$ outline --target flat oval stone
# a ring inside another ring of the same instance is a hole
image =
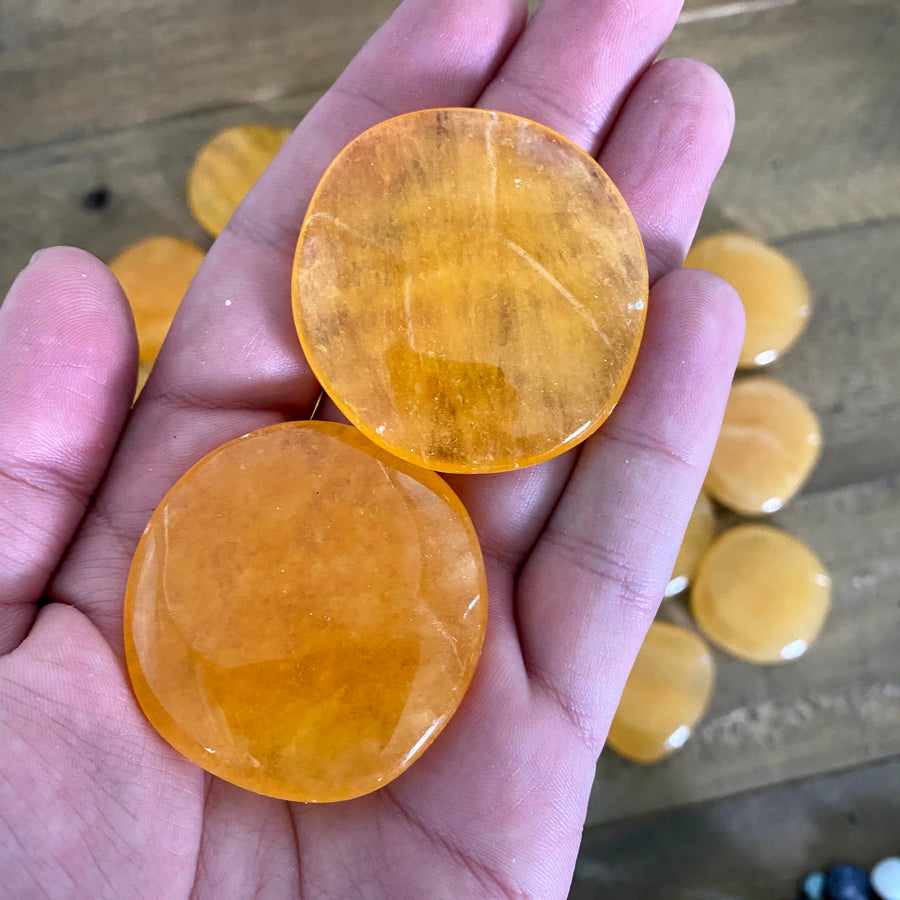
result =
[[[691,593],[690,606],[697,625],[712,642],[737,657],[750,662],[775,663],[790,661],[802,655],[816,639],[830,607],[831,580],[819,558],[803,543],[781,530],[765,525],[741,525],[727,531],[717,539],[701,561]]]
[[[130,303],[138,336],[140,361],[152,363],[158,354],[179,305],[205,256],[204,250],[189,241],[171,236],[154,236],[129,245],[109,263],[109,268],[119,281]]]
[[[900,900],[900,857],[889,857],[882,860],[874,866],[870,873],[869,878],[872,887],[880,900]]]
[[[711,696],[714,680],[714,660],[709,648],[696,634],[682,627],[657,621],[652,623],[630,674],[608,735],[608,744],[620,755],[634,762],[653,763],[665,758],[683,745],[706,710]]]
[[[687,588],[701,558],[711,543],[715,533],[716,523],[714,507],[705,492],[701,491],[691,515],[678,554],[669,583],[665,592],[667,598],[679,594]]]
[[[845,864],[833,866],[826,874],[826,893],[829,900],[868,900],[868,878],[866,873],[861,867]]]
[[[350,421],[391,454],[428,468],[450,472],[493,472],[529,465],[561,453],[588,437],[612,411],[631,372],[644,325],[648,287],[646,262],[640,235],[622,196],[595,161],[573,143],[537,123],[507,114],[473,109],[442,109],[414,113],[384,122],[357,138],[332,163],[313,196],[298,241],[293,283],[294,316],[303,349],[319,381]]]
[[[216,237],[223,229],[246,194],[262,174],[291,133],[290,129],[273,127],[261,124],[253,124],[230,127],[218,133],[205,144],[196,155],[188,176],[187,187],[187,203],[194,218],[211,236]]]
[[[781,382],[769,377],[757,376],[736,381],[730,393],[721,428],[704,487],[720,503],[739,513],[747,515],[769,514],[781,509],[800,489],[817,462],[821,447],[821,432],[817,418],[803,397]]]
[[[350,427],[320,422],[298,422],[270,427],[225,444],[200,461],[171,489],[151,518],[134,557],[125,602],[125,655],[136,697],[151,723],[174,748],[208,771],[239,786],[274,797],[303,801],[337,801],[374,791],[402,773],[435,739],[457,708],[474,673],[484,633],[487,605],[485,574],[475,531],[460,501],[439,476],[390,457]]]
[[[738,365],[744,369],[765,365],[780,357],[797,339],[807,325],[811,310],[810,289],[800,269],[786,256],[774,248],[748,235],[735,232],[719,232],[699,241],[689,250],[684,266],[712,271],[732,284],[741,298],[745,310],[746,328]]]

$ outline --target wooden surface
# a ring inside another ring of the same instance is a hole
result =
[[[799,873],[842,857],[865,864],[900,847],[900,305],[897,294],[900,247],[900,57],[897,0],[691,0],[663,55],[693,55],[716,65],[733,87],[738,123],[733,150],[717,182],[701,228],[737,227],[774,242],[798,262],[811,282],[816,306],[808,334],[771,372],[806,394],[821,417],[826,444],[823,458],[802,496],[773,519],[812,545],[835,578],[834,608],[820,641],[805,658],[785,666],[758,669],[717,654],[719,679],[712,707],[693,739],[671,760],[646,770],[605,754],[600,762],[573,897],[788,898]],[[185,175],[196,148],[222,126],[253,121],[295,124],[392,7],[396,0],[81,0],[5,0],[0,7],[0,295],[39,245],[74,242],[107,259],[131,241],[157,232],[181,235],[208,245],[183,203]],[[88,209],[82,198],[99,185],[108,188],[109,202],[104,209]],[[688,623],[683,601],[672,601],[661,614]]]

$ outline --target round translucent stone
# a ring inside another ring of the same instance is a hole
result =
[[[713,540],[716,524],[714,507],[706,494],[701,490],[691,515],[673,570],[670,581],[665,592],[666,597],[673,597],[687,588],[701,558]]]
[[[291,133],[290,129],[257,124],[231,127],[215,135],[198,152],[188,176],[187,187],[187,203],[196,221],[213,237],[218,236],[248,191],[262,174]]]
[[[592,158],[565,138],[534,122],[511,115],[475,109],[442,109],[415,113],[382,123],[354,140],[332,163],[311,200],[298,242],[293,283],[295,321],[305,353],[319,381],[347,417],[371,439],[395,455],[425,467],[448,472],[497,472],[543,461],[585,440],[608,416],[622,392],[634,362],[645,319],[648,279],[641,237],[621,195]]]
[[[768,514],[779,510],[802,486],[814,467],[821,449],[821,431],[816,416],[801,396],[781,382],[769,377],[756,376],[737,381],[731,389],[721,428],[704,487],[718,501],[736,512],[748,515]]]
[[[684,744],[708,706],[714,682],[714,659],[705,642],[692,632],[681,627],[657,621],[651,625],[630,674],[608,734],[608,744],[621,756],[638,763],[653,763],[665,758]]]
[[[398,776],[429,746],[456,710],[474,673],[486,624],[487,597],[484,570],[476,535],[463,506],[439,476],[390,457],[349,426],[304,421],[270,427],[223,445],[199,462],[170,490],[152,517],[138,547],[128,581],[125,608],[126,659],[135,694],[148,719],[172,746],[208,771],[242,787],[270,796],[299,801],[338,801],[371,792]]]
[[[130,303],[138,336],[140,360],[142,364],[151,364],[158,354],[176,311],[188,287],[204,258],[204,251],[189,241],[169,236],[156,236],[138,242],[126,248],[109,263],[109,268],[119,281]]]
[[[739,526],[725,532],[713,545],[701,561],[691,593],[691,610],[698,626],[710,640],[735,656],[750,662],[774,663],[792,660],[803,654],[814,641],[822,626],[830,604],[831,580],[817,556],[799,540],[776,528],[756,524]]]
[[[806,326],[811,307],[809,287],[801,271],[791,260],[774,248],[748,235],[734,232],[721,232],[700,240],[690,250],[685,261],[685,267],[699,268],[716,274],[732,284],[741,298],[745,310],[746,328],[738,365],[744,369],[765,365],[779,357],[794,343]]]

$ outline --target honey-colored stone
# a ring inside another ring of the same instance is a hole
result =
[[[706,494],[701,490],[691,515],[678,553],[669,584],[665,592],[665,597],[673,597],[687,588],[701,558],[713,540],[716,524],[714,507]]]
[[[621,395],[636,356],[646,314],[647,268],[640,236],[621,194],[592,158],[570,142],[539,124],[510,115],[471,108],[422,111],[381,123],[352,142],[331,165],[314,194],[301,232],[294,268],[294,315],[303,348],[320,382],[348,418],[371,439],[395,455],[431,469],[452,472],[498,472],[538,462],[576,445],[601,425]]]
[[[628,679],[608,735],[608,745],[620,755],[634,762],[649,764],[665,758],[685,743],[708,706],[714,682],[714,660],[709,648],[697,635],[685,628],[657,621],[651,625]]]
[[[439,476],[391,457],[348,426],[314,421],[272,426],[226,444],[205,457],[172,488],[153,515],[137,549],[128,582],[125,607],[126,660],[137,699],[153,726],[179,751],[211,773],[256,792],[290,800],[335,801],[359,796],[386,784],[408,767],[435,739],[458,706],[474,672],[485,629],[487,603],[486,582],[477,537],[462,504]]]
[[[719,232],[698,241],[687,255],[685,266],[713,272],[733,284],[742,301],[746,318],[745,336],[739,359],[739,367],[751,368],[768,364],[778,358],[795,342],[806,326],[810,314],[811,304],[809,286],[799,268],[786,256],[774,248],[748,235],[735,232]]]
[[[196,221],[214,238],[219,235],[246,194],[267,167],[291,133],[290,129],[256,124],[231,127],[215,135],[198,152],[188,176],[187,187],[187,203]]]
[[[705,489],[718,501],[736,512],[747,515],[769,514],[779,510],[801,487],[815,466],[821,447],[821,433],[818,420],[804,398],[781,382],[769,377],[757,376],[736,381],[730,393],[721,429],[706,478]]]
[[[698,626],[711,641],[738,658],[755,663],[777,663],[792,660],[805,653],[820,631],[830,606],[831,580],[820,560],[806,545],[781,530],[765,525],[736,526],[719,537],[700,563],[691,593],[691,610]]]
[[[152,364],[158,354],[175,313],[188,287],[204,258],[204,251],[189,241],[169,236],[154,236],[138,242],[126,248],[110,262],[109,268],[119,281],[130,303],[138,336],[140,360],[142,364]]]

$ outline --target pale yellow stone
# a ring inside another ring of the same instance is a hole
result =
[[[734,527],[719,537],[701,561],[691,593],[691,610],[698,626],[711,641],[741,659],[759,663],[777,663],[793,660],[805,653],[820,632],[830,606],[831,580],[822,563],[812,550],[791,535],[770,526],[753,524]]]
[[[748,235],[736,232],[719,232],[698,241],[687,255],[684,266],[703,269],[715,273],[732,284],[742,300],[746,319],[745,335],[739,359],[739,367],[751,368],[771,363],[792,346],[807,325],[811,308],[810,288],[797,265],[778,250]]]
[[[783,383],[771,377],[755,376],[736,381],[729,395],[721,429],[706,478],[705,490],[720,503],[741,514],[752,515],[770,514],[782,508],[800,489],[814,468],[821,450],[821,432],[817,418],[803,397]]]
[[[628,679],[608,735],[608,745],[623,757],[638,763],[654,763],[668,756],[683,745],[706,710],[712,693],[715,672],[713,656],[704,641],[685,628],[657,621],[651,625]]]
[[[187,189],[187,203],[196,221],[214,238],[219,235],[247,193],[259,178],[290,135],[291,129],[254,124],[231,127],[215,135],[198,152],[188,176]]]
[[[715,533],[716,523],[714,507],[705,492],[701,491],[691,515],[678,554],[669,583],[665,592],[665,597],[672,597],[684,591],[689,585],[698,563],[712,541]]]

